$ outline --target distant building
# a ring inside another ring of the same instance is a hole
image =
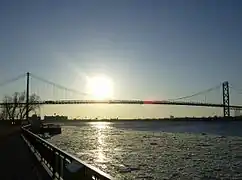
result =
[[[58,116],[44,116],[44,120],[49,121],[56,120],[60,120],[60,121],[64,120],[68,120],[68,117],[66,116],[62,116],[56,115]]]

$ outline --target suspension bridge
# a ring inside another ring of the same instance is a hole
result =
[[[28,107],[28,104],[54,105],[61,104],[126,104],[149,105],[163,105],[186,106],[209,107],[222,108],[224,117],[230,117],[230,111],[233,110],[238,111],[242,110],[242,105],[236,105],[230,104],[230,89],[234,89],[227,81],[220,84],[216,86],[194,94],[177,98],[164,100],[107,100],[91,100],[71,99],[51,100],[47,100],[29,101],[30,87],[31,81],[30,83],[30,78],[40,81],[44,83],[52,86],[65,92],[69,92],[83,96],[89,95],[88,93],[82,92],[72,89],[63,86],[37,76],[33,74],[28,72],[29,73],[24,74],[12,79],[6,81],[0,84],[0,87],[4,86],[10,83],[17,81],[22,78],[26,78],[26,91],[27,95],[26,102],[22,102],[22,104],[26,104]],[[205,94],[218,89],[222,89],[222,98],[221,96],[222,103],[202,102],[184,101],[186,100],[200,95]],[[0,106],[5,104],[7,102],[0,102]],[[242,91],[236,89],[238,91],[242,92]],[[12,102],[8,102],[11,104]]]
[[[0,108],[7,104],[22,104],[26,109],[26,120],[29,121],[29,109],[31,104],[51,105],[64,104],[120,104],[155,105],[191,106],[202,107],[207,107],[222,108],[224,117],[230,117],[230,110],[242,110],[242,106],[231,104],[231,90],[235,90],[242,94],[242,91],[239,90],[230,85],[227,81],[206,90],[190,95],[172,99],[158,100],[112,100],[91,100],[85,99],[85,96],[89,96],[90,94],[71,89],[29,73],[28,73],[6,81],[0,84],[0,88],[9,84],[14,84],[21,79],[26,82],[21,82],[26,93],[26,98],[18,102],[13,97],[13,100],[8,102],[4,101],[0,102]],[[27,126],[22,126],[21,131],[13,130],[14,134],[8,137],[8,142],[3,145],[2,151],[3,159],[7,157],[6,163],[3,163],[2,167],[8,167],[4,165],[10,161],[18,165],[10,170],[20,177],[27,177],[34,176],[29,179],[40,179],[34,174],[28,174],[33,171],[30,165],[33,162],[38,169],[36,174],[40,175],[45,179],[71,179],[68,177],[76,177],[80,179],[88,179],[111,180],[112,177],[97,169],[83,162],[77,158],[56,147],[32,132],[28,129],[29,125]],[[207,98],[207,93],[219,91],[223,90],[219,98],[221,103],[209,102],[210,98]],[[36,80],[45,84],[47,87],[47,90],[40,92],[33,87],[35,83],[31,80]],[[205,95],[205,101],[192,101],[190,99],[201,95]],[[51,86],[54,94],[51,98],[46,98],[49,96],[42,96],[41,93],[47,93],[47,95],[51,94],[50,90],[47,86]],[[33,93],[40,97],[44,97],[46,99],[36,100],[31,99]],[[79,168],[75,171],[66,168],[73,166],[72,164]],[[65,94],[65,99],[60,98],[60,94],[56,93],[60,91]],[[16,156],[15,149],[18,149],[22,156]],[[67,97],[68,93],[74,94],[73,98]],[[82,95],[83,99],[75,98]],[[15,88],[9,88],[8,90],[15,90]],[[2,171],[6,173],[8,169]],[[31,156],[36,158],[32,160]],[[6,127],[10,129],[13,127]],[[5,154],[7,151],[8,155]],[[30,151],[31,157],[29,154]]]

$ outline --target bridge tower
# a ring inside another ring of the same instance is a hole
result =
[[[229,90],[229,84],[227,80],[226,83],[225,81],[222,85],[223,89],[223,109],[224,117],[230,117],[230,105]]]
[[[29,120],[29,78],[30,74],[31,73],[27,72],[26,83],[26,117],[27,123]]]

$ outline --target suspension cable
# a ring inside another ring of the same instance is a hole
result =
[[[234,90],[239,94],[242,94],[242,89],[238,89],[233,87],[234,86],[229,85],[229,89],[230,88]]]
[[[71,92],[81,95],[85,95],[83,96],[89,95],[88,93],[80,92],[76,90],[64,87],[65,86],[60,85],[50,81],[37,76],[32,74],[30,74],[31,77],[38,80],[43,82],[54,86],[59,88],[60,89]]]
[[[16,81],[26,76],[26,74],[22,74],[16,77],[5,81],[1,83],[0,82],[0,87],[4,86],[8,84]]]
[[[221,84],[214,87],[201,91],[191,95],[181,97],[172,99],[168,99],[168,101],[174,101],[183,99],[187,99],[192,97],[197,96],[201,94],[204,94],[212,91],[221,87],[221,85]]]

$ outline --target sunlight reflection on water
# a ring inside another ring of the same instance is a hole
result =
[[[86,124],[90,125],[92,127],[96,128],[97,130],[104,129],[110,127],[111,122],[90,122]]]
[[[106,141],[107,141],[107,136],[109,136],[107,132],[110,128],[110,122],[89,122],[91,123],[87,123],[93,128],[93,130],[96,136],[97,141],[96,146],[97,144],[97,148],[93,153],[95,163],[97,163],[102,164],[102,168],[106,168],[106,165],[103,163],[105,163],[109,160],[108,159],[105,153],[106,148],[109,148]]]
[[[97,136],[98,135],[97,139],[98,137],[98,142],[97,146],[98,146],[97,152],[97,156],[96,161],[101,163],[104,162],[105,158],[104,152],[102,151],[104,151],[105,137],[106,135],[105,134],[101,132],[101,129],[105,128],[105,126],[103,125],[99,126],[96,127],[101,128],[98,130],[98,132]]]

